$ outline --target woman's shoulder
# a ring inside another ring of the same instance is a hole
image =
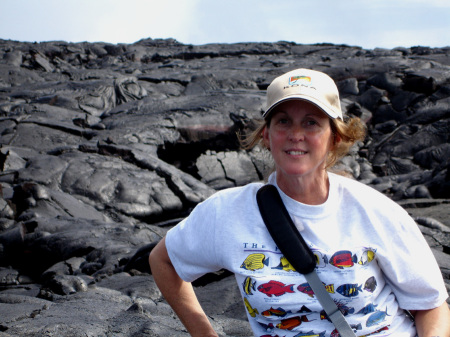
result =
[[[391,232],[394,227],[398,229],[397,230],[403,227],[411,228],[410,226],[414,224],[414,221],[405,209],[393,200],[375,189],[369,186],[350,178],[340,176],[336,176],[335,183],[338,186],[340,198],[340,205],[345,208],[347,212],[358,212],[372,218],[373,220],[378,219],[380,224],[386,224]]]
[[[255,198],[257,191],[265,184],[262,182],[256,182],[252,183],[237,187],[233,187],[217,191],[208,198],[205,202],[208,203],[215,203],[224,201],[228,203],[234,200],[240,200],[250,198]]]
[[[364,204],[371,204],[372,206],[387,207],[397,208],[402,209],[400,205],[399,205],[387,196],[382,193],[374,188],[356,180],[348,177],[336,174],[330,173],[330,176],[337,188],[343,193],[359,201]]]
[[[214,218],[227,219],[244,214],[251,213],[257,209],[256,194],[260,187],[264,185],[263,183],[251,183],[243,186],[228,188],[223,190],[219,190],[202,202],[195,206],[189,218],[202,219],[210,219]]]

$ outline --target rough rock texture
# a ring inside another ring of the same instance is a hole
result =
[[[133,44],[79,43],[54,42],[28,43],[0,40],[0,187],[0,336],[188,336],[154,284],[147,262],[148,254],[161,237],[196,205],[217,190],[263,179],[272,165],[265,150],[242,151],[235,133],[254,129],[264,103],[264,91],[275,76],[301,66],[324,71],[337,81],[345,113],[363,118],[370,133],[339,165],[340,169],[387,195],[407,209],[416,220],[436,256],[446,282],[450,285],[450,167],[450,48],[427,48],[423,47],[367,50],[343,45],[299,45],[287,42],[269,43],[216,44],[200,46],[183,45],[173,40],[144,39]],[[197,293],[220,336],[251,336],[237,287],[227,271],[208,274],[195,283]]]

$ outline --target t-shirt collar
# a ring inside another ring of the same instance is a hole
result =
[[[339,182],[335,179],[335,175],[331,173],[328,173],[329,183],[329,194],[327,200],[323,204],[317,205],[310,205],[299,202],[291,198],[282,191],[277,184],[276,179],[276,171],[269,176],[268,183],[276,186],[285,205],[292,218],[296,222],[294,218],[298,217],[303,218],[322,218],[327,216],[334,211],[338,204],[337,202],[338,196],[338,188]]]

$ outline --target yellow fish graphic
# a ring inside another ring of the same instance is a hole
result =
[[[295,269],[294,268],[287,259],[287,258],[283,256],[283,257],[280,258],[280,264],[276,267],[271,268],[274,269],[280,269],[286,271],[294,271],[295,273]]]
[[[249,312],[249,315],[254,318],[257,315],[255,314],[259,314],[258,310],[253,308],[252,307],[249,302],[247,298],[244,298],[244,303],[248,312]]]
[[[253,281],[251,277],[246,277],[246,278],[243,283],[243,288],[244,292],[248,295],[253,295],[252,290],[255,290],[255,287],[256,281]]]
[[[328,260],[327,256],[322,254],[321,252],[317,251],[313,251],[314,256],[316,261],[317,267],[322,268],[323,268],[328,264]]]
[[[334,284],[330,284],[328,285],[324,285],[327,292],[333,294],[335,293],[334,286]]]
[[[369,249],[364,251],[358,264],[363,265],[364,265],[371,262],[375,257],[375,252],[372,250]]]
[[[265,255],[261,253],[253,253],[255,254],[250,254],[245,260],[240,267],[245,269],[248,270],[254,271],[255,270],[261,269],[265,266],[264,265],[268,266],[269,259],[268,258],[266,259]]]

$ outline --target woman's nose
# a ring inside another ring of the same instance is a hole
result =
[[[292,141],[300,141],[304,140],[304,136],[305,136],[304,130],[300,127],[294,127],[290,130],[289,135],[289,139]]]

